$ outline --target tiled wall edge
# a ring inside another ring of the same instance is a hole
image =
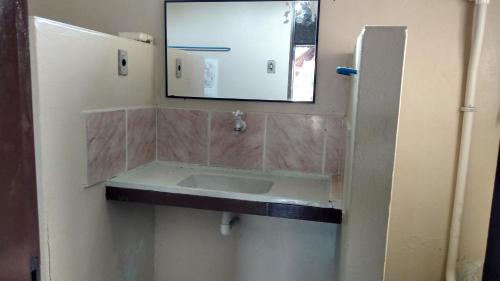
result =
[[[155,109],[155,155],[154,160],[158,161],[159,125],[158,127],[159,110],[163,109],[182,110],[190,110],[207,112],[208,116],[207,120],[208,124],[207,131],[208,136],[207,141],[207,161],[206,165],[211,165],[211,130],[213,114],[215,112],[232,112],[230,111],[223,111],[188,108],[169,107],[162,105],[154,105],[150,106],[117,107],[101,109],[87,110],[82,111],[84,123],[84,130],[86,135],[86,120],[85,115],[94,113],[109,112],[123,110],[125,111],[125,124],[126,128],[125,133],[125,150],[126,154],[125,161],[126,172],[128,168],[129,157],[128,152],[128,111],[132,110],[149,109]],[[341,170],[335,172],[327,173],[326,169],[328,137],[327,127],[328,117],[333,116],[342,120],[342,125],[345,130],[345,114],[336,113],[314,114],[295,113],[273,112],[244,112],[250,114],[260,114],[264,115],[264,132],[263,136],[262,171],[268,171],[266,163],[268,135],[268,119],[270,115],[319,116],[325,118],[325,128],[323,131],[323,141],[321,170],[320,173],[325,174],[331,174],[334,176],[341,174]],[[86,168],[86,181],[88,178],[88,168]],[[87,148],[85,143],[86,158],[87,157]],[[89,159],[85,159],[86,166]],[[87,182],[84,186],[89,186]]]
[[[88,154],[88,146],[87,141],[88,137],[87,132],[87,121],[86,114],[83,112],[80,114],[83,125],[82,127],[84,139],[83,144],[83,149],[85,157],[84,158],[84,169],[85,169],[84,173],[84,177],[83,188],[87,188],[91,186],[88,181],[89,175],[88,163],[89,159]]]
[[[266,171],[266,164],[267,146],[267,137],[268,127],[267,129],[268,123],[268,115],[270,115],[266,113],[264,118],[264,127],[263,142],[262,161],[262,171]]]
[[[125,114],[125,139],[124,143],[125,147],[125,172],[129,170],[129,166],[128,143],[128,111],[130,110],[124,110]]]
[[[158,106],[156,106],[154,107],[155,111],[155,131],[156,129],[155,136],[155,161],[158,161],[158,114],[159,110]]]
[[[304,113],[272,112],[250,111],[244,111],[245,114],[260,114],[268,116],[269,115],[283,115],[306,116],[319,116],[321,117],[334,116],[340,119],[344,119],[347,114],[334,112],[328,113],[320,113],[316,114],[312,113]],[[213,112],[222,113],[231,113],[235,111],[230,110],[218,110],[206,109],[192,108],[176,107],[172,107],[164,105],[159,105],[155,107],[158,109],[181,110],[196,111],[200,111],[210,113],[215,113]],[[113,111],[105,109],[103,110],[95,110],[98,111]],[[135,109],[133,108],[117,108],[120,109]],[[138,107],[138,109],[143,108],[148,108],[146,107]],[[151,108],[156,108],[152,106]]]
[[[86,114],[101,113],[117,111],[128,111],[146,109],[156,109],[156,107],[154,106],[133,106],[129,107],[118,107],[108,108],[98,109],[86,110],[82,110],[81,113],[84,116],[88,115]]]
[[[153,161],[157,161],[158,157],[158,108],[155,104],[151,106],[134,106],[122,108],[124,109],[126,114],[125,118],[126,122],[126,128],[125,133],[126,139],[125,143],[126,147],[126,168],[125,172],[129,171],[129,167],[128,142],[129,144],[128,133],[129,130],[128,125],[128,117],[129,111],[150,109],[154,110],[155,134],[155,145],[154,150],[155,148]],[[148,162],[138,167],[133,168],[135,169],[145,165],[152,162]]]
[[[129,156],[128,153],[128,111],[136,110],[151,109],[155,110],[155,125],[156,129],[155,142],[155,160],[157,160],[157,145],[158,141],[157,116],[157,106],[151,105],[153,106],[141,106],[119,107],[105,108],[101,109],[85,110],[81,111],[81,116],[83,124],[83,135],[85,140],[88,138],[87,133],[87,116],[91,114],[110,112],[119,111],[124,111],[125,115],[125,139],[124,143],[125,155],[125,170],[113,176],[119,175],[128,171]],[[89,183],[88,154],[88,146],[87,141],[83,141],[83,147],[85,156],[84,163],[85,171],[84,175],[85,175],[84,183],[82,184],[84,188],[89,188],[98,185],[106,180],[94,183]]]
[[[318,114],[312,113],[290,112],[285,112],[263,111],[246,111],[242,110],[244,113],[253,114],[277,115],[295,115],[318,116],[334,116],[340,118],[345,118],[346,114],[344,113],[333,112],[325,113],[316,113]],[[159,109],[185,110],[201,111],[210,112],[233,112],[233,110],[216,110],[210,109],[194,108],[178,107],[174,107],[163,104],[160,104],[156,106]],[[234,111],[238,109],[239,108],[235,106],[235,107]]]
[[[327,152],[328,133],[328,118],[324,117],[325,121],[324,119],[323,139],[322,158],[322,162],[321,171],[324,175],[326,171]]]
[[[123,110],[130,110],[149,109],[153,109],[157,108],[156,106],[152,105],[150,106],[139,106],[119,107],[112,107],[108,108],[96,109],[83,110],[82,113],[85,114],[100,113],[105,112],[109,112]]]
[[[274,112],[244,112],[248,114],[260,114],[264,115],[264,128],[262,162],[262,168],[258,170],[268,171],[266,164],[268,133],[268,119],[270,115],[301,116],[318,116],[324,118],[323,143],[322,151],[321,168],[320,174],[330,174],[334,176],[338,175],[342,171],[326,172],[327,160],[328,133],[327,128],[328,117],[334,116],[335,117],[342,120],[342,124],[344,124],[345,114],[337,113],[314,114]],[[233,111],[206,110],[206,109],[189,108],[171,107],[163,105],[159,105],[158,110],[162,109],[173,110],[188,110],[206,112],[208,113],[207,140],[207,165],[212,167],[211,158],[211,131],[213,114],[214,112],[229,113]],[[158,132],[157,137],[158,139]]]
[[[207,126],[207,160],[206,164],[210,166],[211,162],[211,157],[212,157],[211,153],[212,137],[211,131],[212,129],[212,111],[208,111]]]

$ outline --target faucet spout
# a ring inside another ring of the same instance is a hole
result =
[[[243,119],[243,117],[244,113],[239,110],[235,111],[237,112],[233,112],[234,120],[235,123],[234,126],[233,130],[235,134],[238,134],[243,132],[246,130],[247,126],[246,122]]]

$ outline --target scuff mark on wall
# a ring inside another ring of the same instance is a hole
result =
[[[124,267],[122,271],[120,281],[136,281],[137,279],[137,256],[141,254],[142,251],[143,253],[144,247],[144,241],[140,240],[137,244],[131,245],[128,247],[125,253],[125,260]]]
[[[135,281],[136,279],[137,271],[134,264],[126,264],[121,276],[120,280],[123,281]]]
[[[463,259],[458,261],[458,280],[461,281],[480,281],[480,278],[483,266],[484,261],[473,261],[463,260]]]

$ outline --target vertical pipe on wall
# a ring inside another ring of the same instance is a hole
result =
[[[477,76],[484,34],[484,30],[487,10],[487,6],[490,0],[475,0],[474,14],[472,36],[471,41],[472,41],[468,68],[467,73],[466,89],[464,105],[461,109],[463,112],[463,118],[458,164],[457,170],[455,192],[450,230],[446,270],[446,281],[456,281],[456,267],[460,237],[461,227],[465,197],[465,193],[469,159],[474,116],[476,110],[475,103]]]

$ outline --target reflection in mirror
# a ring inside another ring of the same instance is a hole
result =
[[[255,1],[245,2],[241,1],[219,2],[178,2],[166,1],[165,5],[167,96],[173,97],[276,101],[303,102],[314,102],[314,95],[319,7],[319,1]]]

